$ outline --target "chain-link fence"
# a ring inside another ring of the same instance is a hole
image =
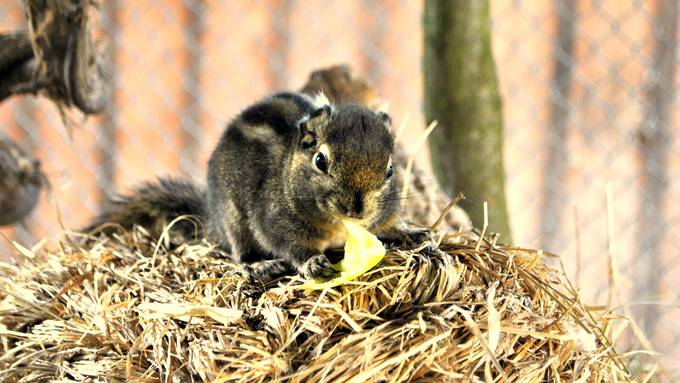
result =
[[[633,307],[638,320],[673,370],[680,368],[679,254],[680,218],[680,134],[676,90],[678,2],[672,1],[528,1],[494,0],[491,4],[494,50],[504,103],[507,192],[514,240],[519,245],[542,248],[563,255],[568,271],[588,302],[605,305],[609,248],[621,272],[624,299]],[[225,122],[242,108],[273,90],[298,88],[313,69],[347,61],[390,101],[393,118],[398,122],[410,117],[405,142],[422,131],[422,2],[367,0],[339,1],[153,1],[129,3],[109,0],[101,2],[97,27],[113,59],[114,98],[104,114],[81,122],[70,136],[54,106],[42,98],[15,98],[0,105],[0,128],[40,157],[53,188],[25,224],[2,232],[9,238],[31,246],[46,235],[55,236],[64,228],[76,228],[88,221],[105,195],[159,175],[176,174],[203,180],[206,160]],[[24,23],[19,2],[0,2],[0,29],[19,29]],[[611,184],[614,206],[608,210],[605,200],[606,184]],[[417,160],[428,169],[426,151]],[[3,245],[1,256],[10,254],[9,246]]]

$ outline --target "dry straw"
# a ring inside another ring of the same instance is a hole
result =
[[[381,264],[354,283],[328,290],[307,293],[295,287],[301,283],[295,278],[282,280],[259,295],[242,277],[239,268],[205,242],[196,241],[175,246],[163,240],[158,243],[139,228],[133,231],[95,239],[76,234],[48,249],[42,244],[33,249],[20,248],[21,265],[0,264],[0,382],[87,381],[188,382],[192,381],[243,382],[278,381],[291,382],[514,381],[531,382],[552,381],[587,382],[643,380],[653,376],[653,369],[631,373],[603,330],[620,318],[584,305],[561,271],[546,266],[542,258],[550,255],[538,251],[498,246],[487,240],[468,239],[459,233],[439,233],[437,243],[425,243],[416,249],[392,249]]]

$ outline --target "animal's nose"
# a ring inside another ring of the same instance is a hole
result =
[[[342,206],[343,210],[344,210],[344,214],[350,218],[362,218],[364,211],[364,198],[363,193],[359,192],[355,192],[352,196],[347,204]]]

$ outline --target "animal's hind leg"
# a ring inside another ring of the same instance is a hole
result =
[[[234,261],[241,263],[250,263],[266,259],[266,252],[262,251],[248,226],[244,221],[240,212],[236,205],[228,201],[221,205],[214,206],[213,215],[219,219],[214,218],[210,221],[209,232],[209,238],[217,242],[222,250],[226,251]]]

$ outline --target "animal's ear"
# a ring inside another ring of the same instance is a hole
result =
[[[302,119],[298,124],[301,135],[301,146],[304,148],[312,147],[316,145],[317,137],[319,137],[320,133],[330,120],[332,112],[332,107],[327,104],[316,109],[309,115]]]
[[[330,120],[332,112],[332,108],[328,103],[316,109],[309,115],[302,119],[299,123],[299,127],[301,135],[301,145],[306,148],[316,145],[316,140],[325,126],[327,125]]]
[[[309,121],[306,119],[302,119],[298,124],[300,131],[300,138],[301,136],[300,145],[301,149],[307,149],[311,147],[316,147],[316,134],[310,130],[308,125]]]
[[[331,116],[332,112],[332,108],[328,103],[318,108],[312,112],[309,116],[309,121],[308,125],[312,127],[316,131],[322,128],[329,120]]]

